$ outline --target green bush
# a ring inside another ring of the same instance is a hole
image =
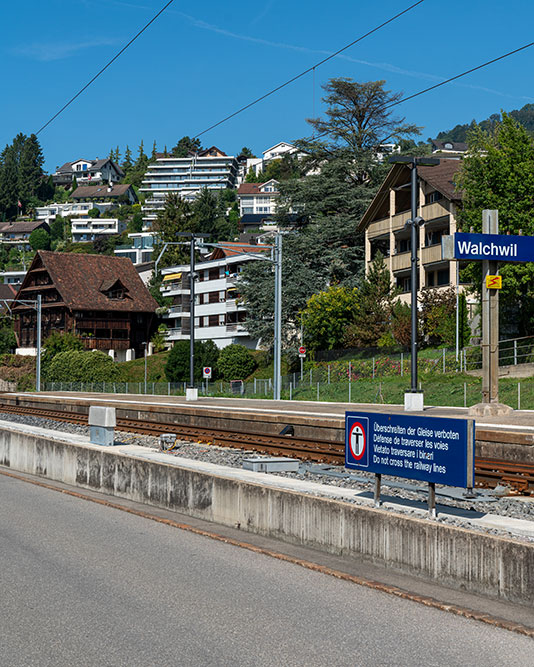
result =
[[[53,357],[59,353],[74,350],[83,350],[83,344],[81,338],[72,333],[68,332],[64,333],[57,331],[51,334],[46,339],[43,344],[44,351],[42,357],[43,372],[53,358]]]
[[[176,342],[170,352],[165,368],[165,373],[169,382],[179,382],[188,381],[190,376],[190,343],[187,339]],[[219,351],[214,342],[210,340],[202,342],[200,341],[195,342],[194,380],[198,381],[202,379],[202,367],[207,366],[212,368],[212,377],[215,377],[218,363]]]
[[[250,350],[241,345],[235,344],[231,344],[220,351],[218,362],[218,369],[221,376],[225,381],[240,379],[243,380],[249,376],[256,369],[256,362]]]
[[[119,379],[120,371],[110,356],[100,351],[89,351],[72,350],[64,352],[60,352],[53,357],[48,367],[46,378],[48,382],[112,382]]]

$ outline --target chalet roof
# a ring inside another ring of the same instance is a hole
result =
[[[269,183],[274,183],[278,185],[278,181],[275,179],[271,179],[267,181],[262,183],[242,183],[239,187],[237,191],[237,195],[260,194],[273,195],[273,192],[263,192],[259,189],[261,188]]]
[[[95,161],[93,160],[89,160],[82,158],[76,160],[64,163],[63,165],[56,170],[56,173],[72,173],[72,165],[78,162],[87,162],[89,166],[90,165]]]
[[[19,292],[19,297],[29,284],[33,269],[42,266],[47,271],[66,306],[72,310],[93,310],[154,313],[158,303],[153,298],[143,283],[130,259],[111,256],[43,251],[38,251],[36,254]],[[112,287],[120,281],[128,295],[123,299],[110,299],[102,292],[103,286]]]
[[[17,221],[10,223],[0,223],[0,233],[30,233],[36,229],[43,228],[49,231],[49,226],[45,220],[38,220],[34,221]]]
[[[212,156],[217,157],[227,157],[227,154],[222,151],[215,146],[210,146],[212,147],[208,148],[202,150],[198,152],[198,157],[208,157]]]
[[[69,196],[73,199],[113,199],[124,195],[133,187],[129,184],[120,184],[112,185],[111,187],[106,184],[95,186],[80,186]]]
[[[440,193],[447,199],[451,201],[462,201],[462,192],[455,189],[454,178],[461,166],[461,160],[453,159],[441,159],[440,164],[433,166],[418,166],[419,177]],[[396,163],[391,168],[380,188],[362,218],[358,226],[358,230],[363,231],[372,220],[376,213],[389,197],[390,189],[398,185],[409,181],[409,168],[401,163]]]
[[[0,283],[0,310],[6,309],[7,305],[4,300],[10,299],[14,299],[17,292],[11,284]]]
[[[124,175],[123,170],[113,161],[109,158],[105,158],[107,159],[102,159],[94,161],[91,161],[92,163],[89,169],[90,172],[98,171],[103,168],[106,164],[110,163],[116,170],[120,175]]]

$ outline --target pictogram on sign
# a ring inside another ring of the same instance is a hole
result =
[[[364,418],[364,419],[353,421],[349,428],[349,435],[348,440],[350,455],[352,462],[360,466],[364,467],[368,466],[368,420]]]
[[[487,275],[486,278],[486,288],[489,289],[502,289],[502,276],[498,275]]]

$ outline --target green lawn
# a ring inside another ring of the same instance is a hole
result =
[[[425,405],[431,405],[464,407],[464,389],[465,391],[465,404],[469,406],[481,401],[481,379],[465,375],[456,374],[441,376],[435,375],[421,378],[421,387],[425,395]],[[351,402],[369,403],[402,404],[404,400],[404,391],[409,388],[410,380],[406,377],[385,377],[380,380],[364,379],[351,382]],[[329,384],[321,382],[319,386],[319,401],[347,402],[349,398],[348,381]],[[500,380],[500,401],[514,408],[518,408],[518,379],[507,379]],[[521,409],[534,409],[534,378],[523,379],[519,380],[521,387]],[[310,385],[305,381],[301,386],[292,391],[292,398],[298,400],[317,400],[317,382]],[[289,398],[289,389],[284,389],[283,398]]]

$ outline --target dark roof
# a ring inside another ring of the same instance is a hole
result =
[[[418,173],[421,178],[451,201],[461,201],[462,197],[461,191],[456,190],[453,181],[454,177],[461,167],[462,161],[458,159],[448,159],[442,158],[439,165],[431,166],[418,166]],[[381,186],[359,223],[358,228],[362,232],[372,220],[380,208],[387,205],[391,188],[409,182],[409,168],[400,162],[392,166]]]
[[[21,287],[19,294],[27,287],[34,267],[42,264],[49,274],[65,305],[70,309],[110,311],[144,312],[154,312],[158,305],[143,283],[130,259],[111,256],[43,251],[38,251]],[[110,299],[103,293],[102,288],[120,282],[128,293],[125,299]]]
[[[38,220],[36,221],[18,221],[10,223],[0,223],[0,233],[8,232],[15,233],[30,233],[36,229],[44,228],[48,231],[50,226],[43,220]]]
[[[135,196],[135,192],[130,184],[118,184],[111,186],[111,190],[109,191],[110,186],[106,184],[95,186],[80,186],[69,196],[74,199],[97,199],[116,198],[124,195],[131,189]]]
[[[462,196],[461,192],[456,189],[453,180],[461,166],[461,160],[442,159],[439,165],[433,166],[418,166],[418,173],[420,177],[450,200],[455,201],[461,200]]]
[[[3,300],[9,299],[13,299],[17,292],[11,284],[0,283],[0,309],[6,308],[6,304]]]
[[[83,158],[81,158],[76,160],[68,162],[64,164],[56,170],[56,173],[72,173],[72,165],[76,163],[81,161],[86,162],[90,165],[95,161],[93,160],[87,160]]]
[[[219,259],[225,256],[228,257],[237,256],[243,254],[248,254],[264,252],[270,250],[270,246],[264,246],[253,244],[234,242],[221,242],[217,248],[211,254],[210,259]]]
[[[212,146],[212,147],[204,149],[198,152],[198,156],[200,157],[215,156],[222,156],[226,157],[228,155],[222,151],[215,146]]]
[[[116,170],[118,174],[123,176],[124,174],[123,170],[113,161],[109,158],[105,158],[107,159],[103,159],[92,161],[91,165],[88,171],[94,172],[99,170],[104,167],[109,162]]]
[[[432,146],[437,150],[451,150],[461,152],[465,152],[469,149],[467,143],[463,142],[442,141],[432,140]],[[452,147],[447,147],[450,145]]]
[[[260,192],[259,187],[264,184],[260,183],[242,183],[239,187],[237,191],[237,195],[244,194],[256,194]]]

